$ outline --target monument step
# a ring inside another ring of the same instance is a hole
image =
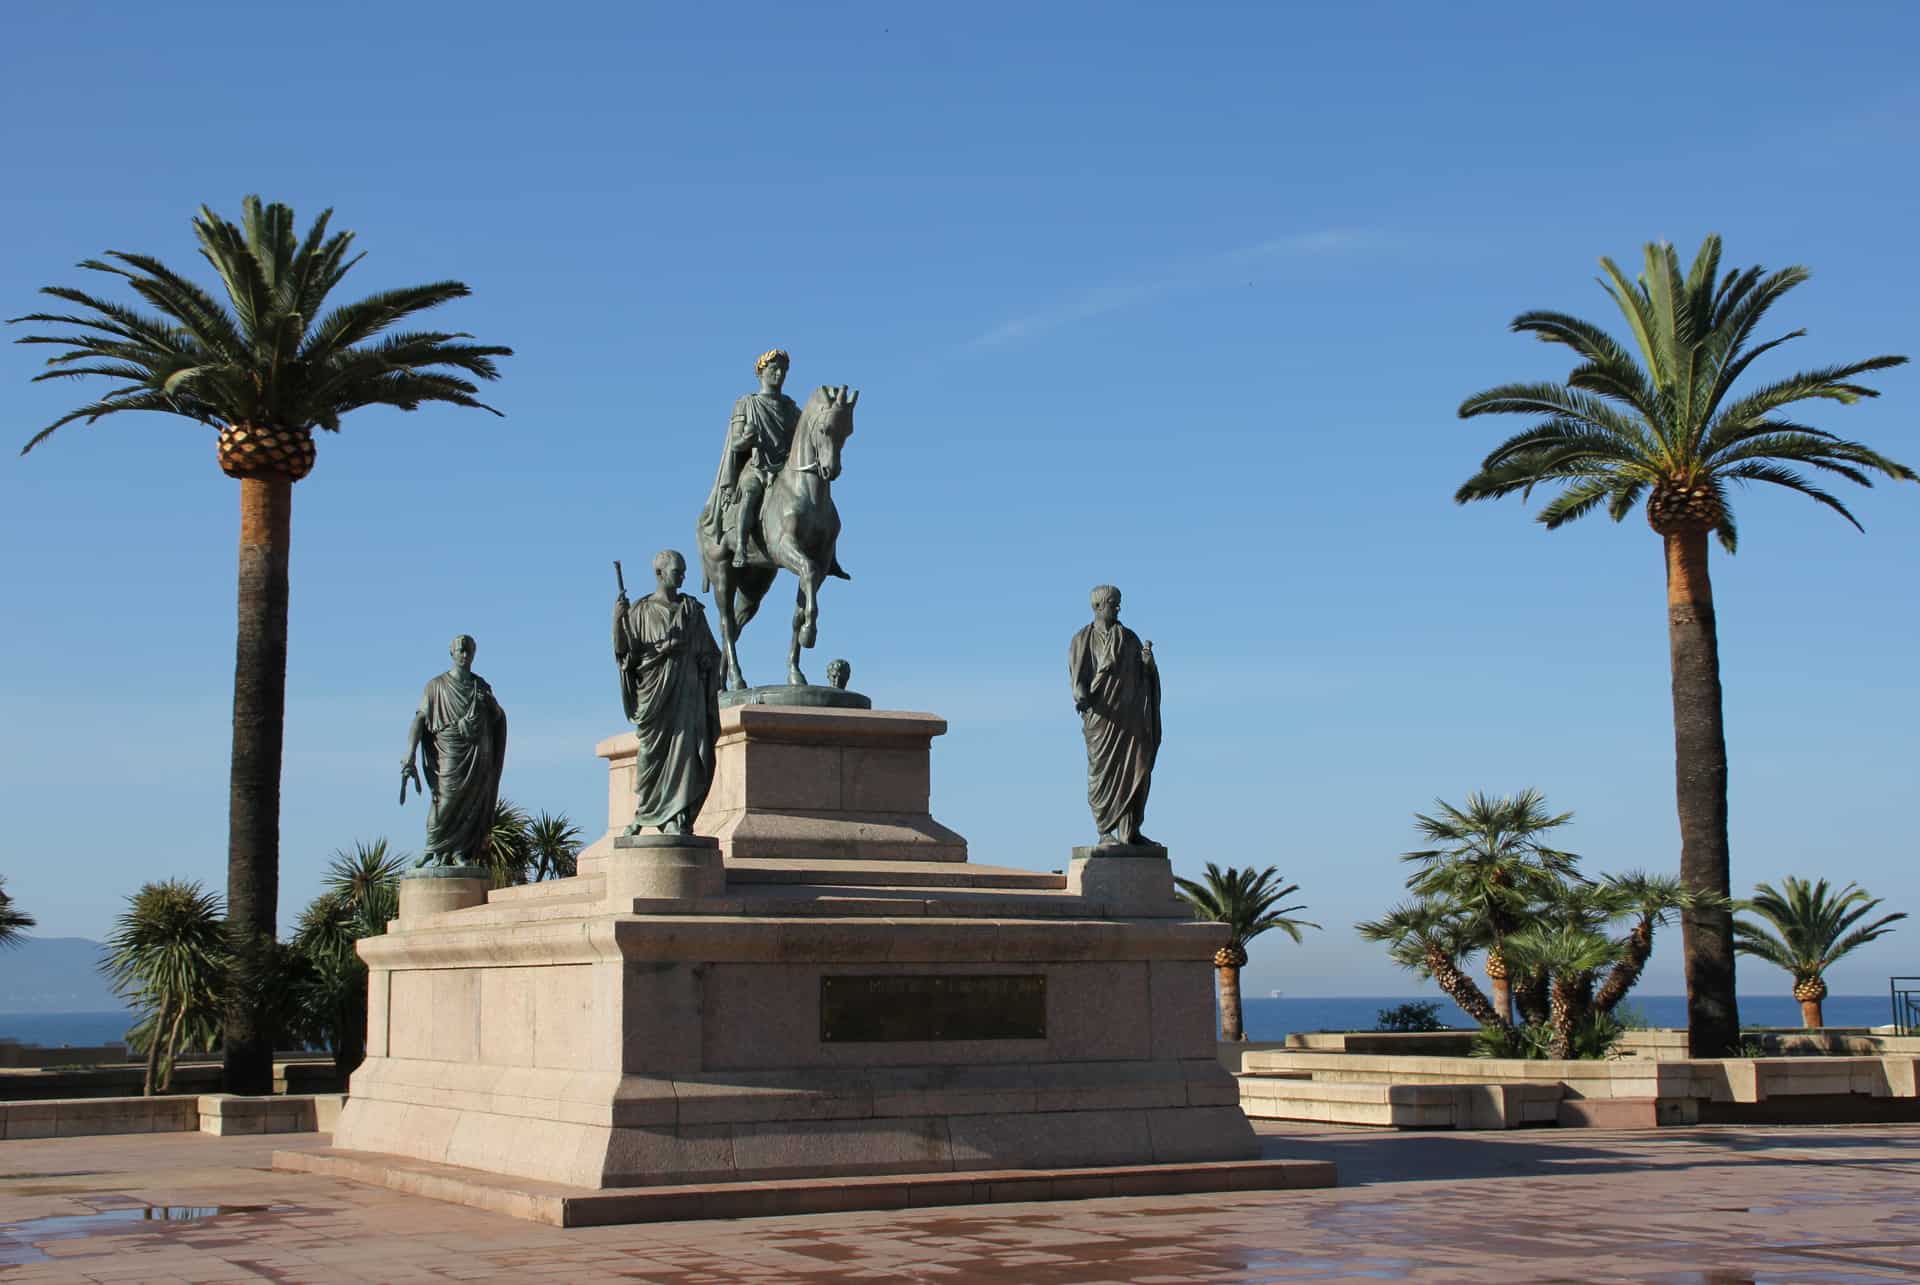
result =
[[[596,875],[583,876],[548,880],[529,884],[489,890],[488,904],[502,904],[525,905],[579,899],[597,900],[605,895],[604,878]]]
[[[596,1190],[519,1178],[447,1164],[329,1147],[318,1151],[274,1151],[274,1169],[325,1175],[559,1227],[584,1227],[667,1221],[753,1217],[1115,1197],[1316,1189],[1337,1185],[1335,1165],[1322,1161],[1270,1159],[1087,1167],[1004,1169],[818,1178],[792,1177],[760,1181]]]
[[[780,916],[820,915],[835,916],[916,916],[962,918],[1081,919],[1090,917],[1085,900],[1062,893],[1047,894],[1019,890],[965,889],[946,892],[924,888],[858,887],[794,884],[769,886],[745,892],[739,899],[744,914]]]
[[[1060,891],[1066,888],[1065,874],[944,861],[739,858],[727,862],[728,885],[765,885],[802,884],[812,886],[986,888],[1010,888]]]

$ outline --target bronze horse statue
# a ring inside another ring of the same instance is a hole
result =
[[[711,591],[717,608],[728,691],[747,687],[737,660],[736,638],[751,620],[782,567],[799,579],[788,658],[788,683],[798,686],[808,683],[799,666],[799,651],[816,643],[819,587],[828,576],[851,579],[838,563],[835,550],[842,523],[831,497],[831,483],[840,475],[842,446],[853,431],[853,411],[859,392],[845,386],[816,388],[801,413],[786,462],[767,489],[743,568],[732,566],[732,514],[717,483],[695,525],[705,587]]]

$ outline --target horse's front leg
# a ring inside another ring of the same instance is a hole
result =
[[[734,577],[724,568],[714,578],[714,599],[716,603],[721,643],[725,663],[727,690],[745,690],[746,684],[738,663],[736,645],[739,623],[736,618],[734,603]],[[720,566],[725,567],[724,557]]]
[[[808,616],[808,587],[813,581],[813,576],[804,574],[799,577],[788,658],[789,662],[789,684],[799,686],[807,685],[808,681],[799,667],[799,657],[802,646],[812,646]],[[807,636],[803,644],[803,634]]]

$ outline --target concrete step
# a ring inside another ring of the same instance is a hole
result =
[[[1238,1078],[1243,1112],[1251,1118],[1295,1120],[1412,1129],[1501,1129],[1558,1122],[1558,1109],[1564,1090],[1558,1083],[1520,1082],[1473,1084],[1394,1084],[1315,1081],[1291,1075],[1242,1074]]]
[[[491,890],[488,894],[488,905],[540,905],[573,900],[598,900],[605,895],[604,877],[596,875],[544,881],[530,884]]]
[[[882,861],[756,858],[738,858],[726,862],[728,885],[766,885],[799,884],[821,886],[908,888],[991,888],[1063,891],[1067,882],[1064,874],[943,861]]]
[[[1083,899],[1060,893],[1035,892],[1019,889],[937,889],[921,887],[874,887],[847,885],[783,884],[729,889],[739,894],[740,909],[731,913],[778,916],[803,915],[860,916],[921,916],[971,918],[1087,918],[1090,912]]]

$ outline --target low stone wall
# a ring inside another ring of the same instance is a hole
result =
[[[1447,1030],[1435,1032],[1296,1032],[1288,1035],[1284,1045],[1288,1050],[1385,1055],[1416,1055],[1462,1057],[1470,1055],[1476,1032],[1469,1030]]]
[[[0,1102],[64,1099],[133,1097],[140,1094],[145,1079],[144,1063],[114,1065],[63,1067],[59,1069],[0,1069]],[[275,1091],[282,1094],[336,1093],[343,1089],[330,1058],[322,1055],[277,1060],[274,1065]],[[223,1078],[221,1065],[217,1061],[176,1063],[169,1092],[179,1095],[219,1092]]]
[[[217,1135],[332,1132],[344,1099],[338,1094],[245,1097],[223,1094],[55,1099],[0,1103],[0,1140],[37,1138],[196,1131]]]
[[[9,1040],[0,1040],[0,1068],[36,1068],[122,1064],[128,1061],[131,1055],[125,1043],[91,1046],[46,1046],[20,1043]]]
[[[1472,1085],[1557,1085],[1563,1103],[1645,1103],[1650,1123],[1692,1123],[1704,1118],[1761,1121],[1920,1117],[1920,1053],[1867,1056],[1768,1057],[1753,1059],[1674,1059],[1624,1058],[1605,1061],[1563,1061],[1379,1055],[1293,1050],[1248,1054],[1241,1077],[1243,1108],[1254,1117],[1379,1124],[1380,1105],[1390,1100],[1372,1092],[1329,1093],[1324,1086],[1433,1086],[1453,1090]],[[1584,1106],[1558,1112],[1561,1123],[1590,1124],[1630,1117]],[[1866,1101],[1890,1104],[1860,1112]],[[1345,1100],[1356,1104],[1350,1112],[1336,1105]]]

